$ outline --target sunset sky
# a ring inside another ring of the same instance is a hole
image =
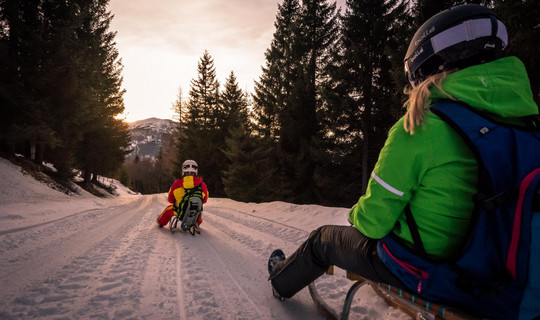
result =
[[[179,88],[182,88],[184,98],[188,97],[191,80],[197,78],[197,64],[206,49],[214,60],[218,81],[223,85],[230,72],[234,71],[241,89],[252,92],[254,80],[258,80],[261,73],[261,68],[265,63],[264,52],[270,45],[275,29],[274,24],[280,1],[276,0],[110,0],[109,9],[114,16],[109,30],[117,32],[116,44],[123,66],[123,88],[128,91],[124,94],[125,107],[125,120],[129,122],[153,117],[171,119],[173,115],[172,105],[177,99]],[[341,0],[337,3],[345,3]]]

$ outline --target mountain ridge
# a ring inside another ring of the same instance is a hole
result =
[[[172,136],[176,129],[176,122],[170,119],[162,119],[154,117],[144,119],[128,123],[131,138],[130,147],[133,151],[129,157],[133,160],[137,155],[140,158],[149,158],[153,159],[157,157],[161,148]]]

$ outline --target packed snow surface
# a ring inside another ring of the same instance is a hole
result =
[[[272,297],[266,266],[268,257],[275,248],[282,248],[286,254],[291,254],[306,238],[313,229],[326,224],[347,224],[348,208],[336,208],[313,205],[296,205],[282,202],[260,203],[244,203],[222,198],[210,198],[204,209],[201,235],[193,236],[187,233],[171,233],[168,228],[158,229],[156,218],[167,204],[166,194],[142,195],[134,193],[112,179],[108,182],[116,186],[117,197],[99,198],[81,190],[79,195],[67,195],[51,188],[27,175],[7,160],[0,158],[0,319],[259,319],[321,319],[306,288],[291,299],[281,302]],[[389,306],[368,287],[364,285],[355,296],[350,319],[409,319],[404,313]],[[352,281],[346,279],[344,270],[337,270],[334,276],[325,275],[315,282],[319,293],[326,302],[339,312]]]

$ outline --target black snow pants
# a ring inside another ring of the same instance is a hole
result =
[[[387,283],[398,287],[405,288],[404,284],[388,270],[379,257],[376,251],[377,240],[369,238],[364,235],[353,226],[333,226],[329,225],[320,227],[312,232],[307,240],[290,256],[285,260],[277,264],[270,275],[271,284],[278,294],[285,298],[290,298],[324,273],[332,265],[359,275],[371,281]]]

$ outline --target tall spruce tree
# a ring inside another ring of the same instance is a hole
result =
[[[273,151],[272,146],[268,144],[268,140],[258,136],[249,134],[246,123],[243,123],[238,126],[230,129],[230,136],[226,139],[227,147],[225,152],[229,162],[228,168],[223,174],[223,179],[226,195],[232,199],[239,201],[252,202],[271,201],[276,200],[279,195],[276,192],[276,168],[274,164],[276,160],[273,156]]]
[[[123,95],[124,91],[121,87],[122,79],[121,75],[122,66],[118,57],[118,51],[115,47],[114,38],[116,33],[109,31],[112,15],[107,10],[108,0],[94,0],[93,2],[81,1],[81,14],[83,23],[78,29],[79,38],[84,40],[85,50],[82,52],[85,64],[81,70],[84,74],[85,83],[89,89],[86,93],[87,100],[84,106],[86,116],[80,124],[80,131],[82,131],[82,139],[77,147],[77,161],[84,174],[85,182],[89,183],[91,174],[113,174],[119,168],[127,153],[126,148],[129,143],[129,137],[127,125],[115,117],[124,111]],[[107,156],[103,157],[104,152]]]
[[[186,106],[187,113],[182,116],[177,146],[178,155],[177,162],[181,164],[184,160],[189,159],[195,160],[199,165],[199,173],[203,176],[210,191],[217,196],[224,196],[221,174],[225,168],[226,158],[222,150],[225,149],[225,137],[221,134],[224,123],[222,107],[219,102],[219,83],[216,79],[216,73],[213,59],[206,50],[198,63],[198,78],[191,81],[191,88],[189,92],[189,99]]]
[[[525,65],[530,79],[533,96],[540,109],[540,65],[538,57],[540,56],[540,46],[536,45],[540,42],[540,27],[538,23],[538,18],[540,14],[540,2],[537,0],[513,1],[515,0],[494,0],[494,9],[501,19],[506,25],[509,37],[509,43],[506,49],[507,55],[514,55],[521,59]]]
[[[347,8],[342,19],[342,28],[339,44],[334,49],[332,62],[327,69],[329,76],[324,83],[325,88],[323,96],[326,100],[324,121],[327,155],[330,170],[326,171],[322,170],[318,171],[319,183],[323,185],[331,183],[335,180],[341,181],[348,191],[348,195],[334,193],[335,198],[351,205],[364,192],[371,171],[386,137],[389,128],[395,121],[402,98],[401,91],[397,89],[396,80],[400,80],[393,75],[391,53],[401,56],[407,47],[397,42],[396,36],[403,33],[402,28],[408,28],[406,22],[406,4],[401,1],[392,1],[376,2],[375,1],[347,1]]]
[[[271,187],[271,183],[276,169],[272,167],[272,163],[269,155],[272,149],[261,147],[265,139],[251,134],[252,128],[247,109],[248,104],[247,97],[238,86],[236,78],[232,71],[226,82],[225,87],[221,97],[221,101],[227,117],[226,147],[225,154],[228,159],[227,167],[223,174],[224,189],[228,197],[241,201],[257,201],[272,200],[273,193]]]
[[[113,42],[114,34],[107,32],[111,15],[105,12],[108,1],[102,0],[89,1],[85,0],[66,1],[50,0],[21,1],[17,0],[3,0],[0,4],[0,19],[2,27],[1,51],[7,62],[2,67],[10,73],[10,77],[2,77],[0,81],[0,100],[5,101],[7,113],[6,121],[12,124],[2,128],[1,141],[11,140],[8,150],[22,149],[22,153],[31,156],[40,165],[44,159],[53,163],[58,170],[58,176],[69,178],[74,167],[81,164],[80,154],[95,158],[101,169],[109,172],[123,160],[123,149],[128,144],[127,129],[120,120],[114,120],[113,116],[123,111],[120,88],[120,70],[115,63],[117,53]],[[99,150],[87,150],[82,153],[79,147],[84,138],[95,144],[98,137],[104,137]],[[119,151],[104,160],[102,156],[105,150]],[[92,128],[85,125],[90,119],[100,119],[99,125],[94,120]],[[84,137],[87,132],[92,132],[93,138]]]
[[[270,47],[265,53],[266,63],[262,70],[262,74],[259,80],[255,82],[255,92],[253,96],[254,104],[254,115],[257,122],[259,124],[258,131],[260,135],[272,139],[278,140],[281,135],[281,129],[284,116],[284,111],[288,96],[292,91],[293,82],[296,77],[297,62],[295,54],[297,45],[297,39],[300,32],[299,26],[297,22],[300,10],[300,5],[298,0],[285,0],[280,6],[278,3],[278,13],[274,24],[276,29]]]
[[[287,174],[282,147],[283,124],[287,119],[286,109],[289,97],[292,93],[294,81],[297,77],[299,69],[298,40],[300,32],[298,21],[300,13],[300,4],[298,0],[284,0],[282,4],[278,4],[278,11],[274,25],[276,29],[269,48],[265,53],[266,62],[259,80],[255,82],[255,92],[253,96],[253,115],[257,126],[253,129],[261,139],[259,147],[264,149],[259,152],[263,154],[269,152],[271,158],[276,159],[271,163],[275,177],[268,186],[268,195],[272,189],[278,200],[290,200],[289,195],[293,194],[292,187],[293,183],[292,178]]]
[[[292,197],[292,201],[303,203],[313,203],[318,201],[314,178],[315,170],[319,163],[318,152],[320,145],[318,141],[321,133],[318,115],[322,105],[320,83],[324,75],[323,71],[329,62],[330,55],[328,53],[335,44],[338,33],[338,19],[339,13],[336,9],[336,3],[330,4],[325,0],[311,0],[302,2],[298,23],[298,27],[301,31],[296,40],[295,46],[295,60],[300,62],[296,65],[296,76],[293,80],[293,89],[287,98],[287,105],[282,125],[281,145],[284,152],[285,168],[288,169],[287,176],[291,177],[294,183]]]
[[[327,52],[334,42],[337,26],[336,21],[337,13],[335,4],[330,5],[325,1],[316,0],[299,2],[294,0],[285,0],[279,9],[275,24],[276,30],[271,46],[266,53],[266,65],[260,80],[256,85],[254,98],[256,118],[261,127],[262,136],[270,136],[276,141],[275,152],[279,160],[278,174],[283,182],[281,191],[285,200],[301,203],[311,203],[316,201],[313,178],[316,160],[312,150],[317,148],[316,142],[319,129],[317,114],[320,103],[318,84],[323,66],[327,61]]]
[[[240,89],[235,75],[232,70],[229,76],[226,80],[224,88],[220,99],[223,117],[222,135],[227,136],[231,130],[244,124],[248,124],[248,108],[247,95]]]
[[[39,165],[43,159],[43,151],[46,143],[53,144],[57,142],[56,134],[50,124],[43,119],[48,115],[49,108],[47,78],[55,77],[59,72],[50,74],[47,65],[48,58],[52,57],[50,47],[47,41],[46,29],[53,19],[42,12],[43,1],[39,0],[24,1],[20,0],[2,0],[0,4],[1,48],[2,59],[0,81],[0,101],[2,105],[2,116],[0,122],[0,140],[4,150],[12,152],[16,151],[33,158]],[[72,22],[64,20],[62,32],[69,32]],[[65,45],[57,43],[57,47]]]

